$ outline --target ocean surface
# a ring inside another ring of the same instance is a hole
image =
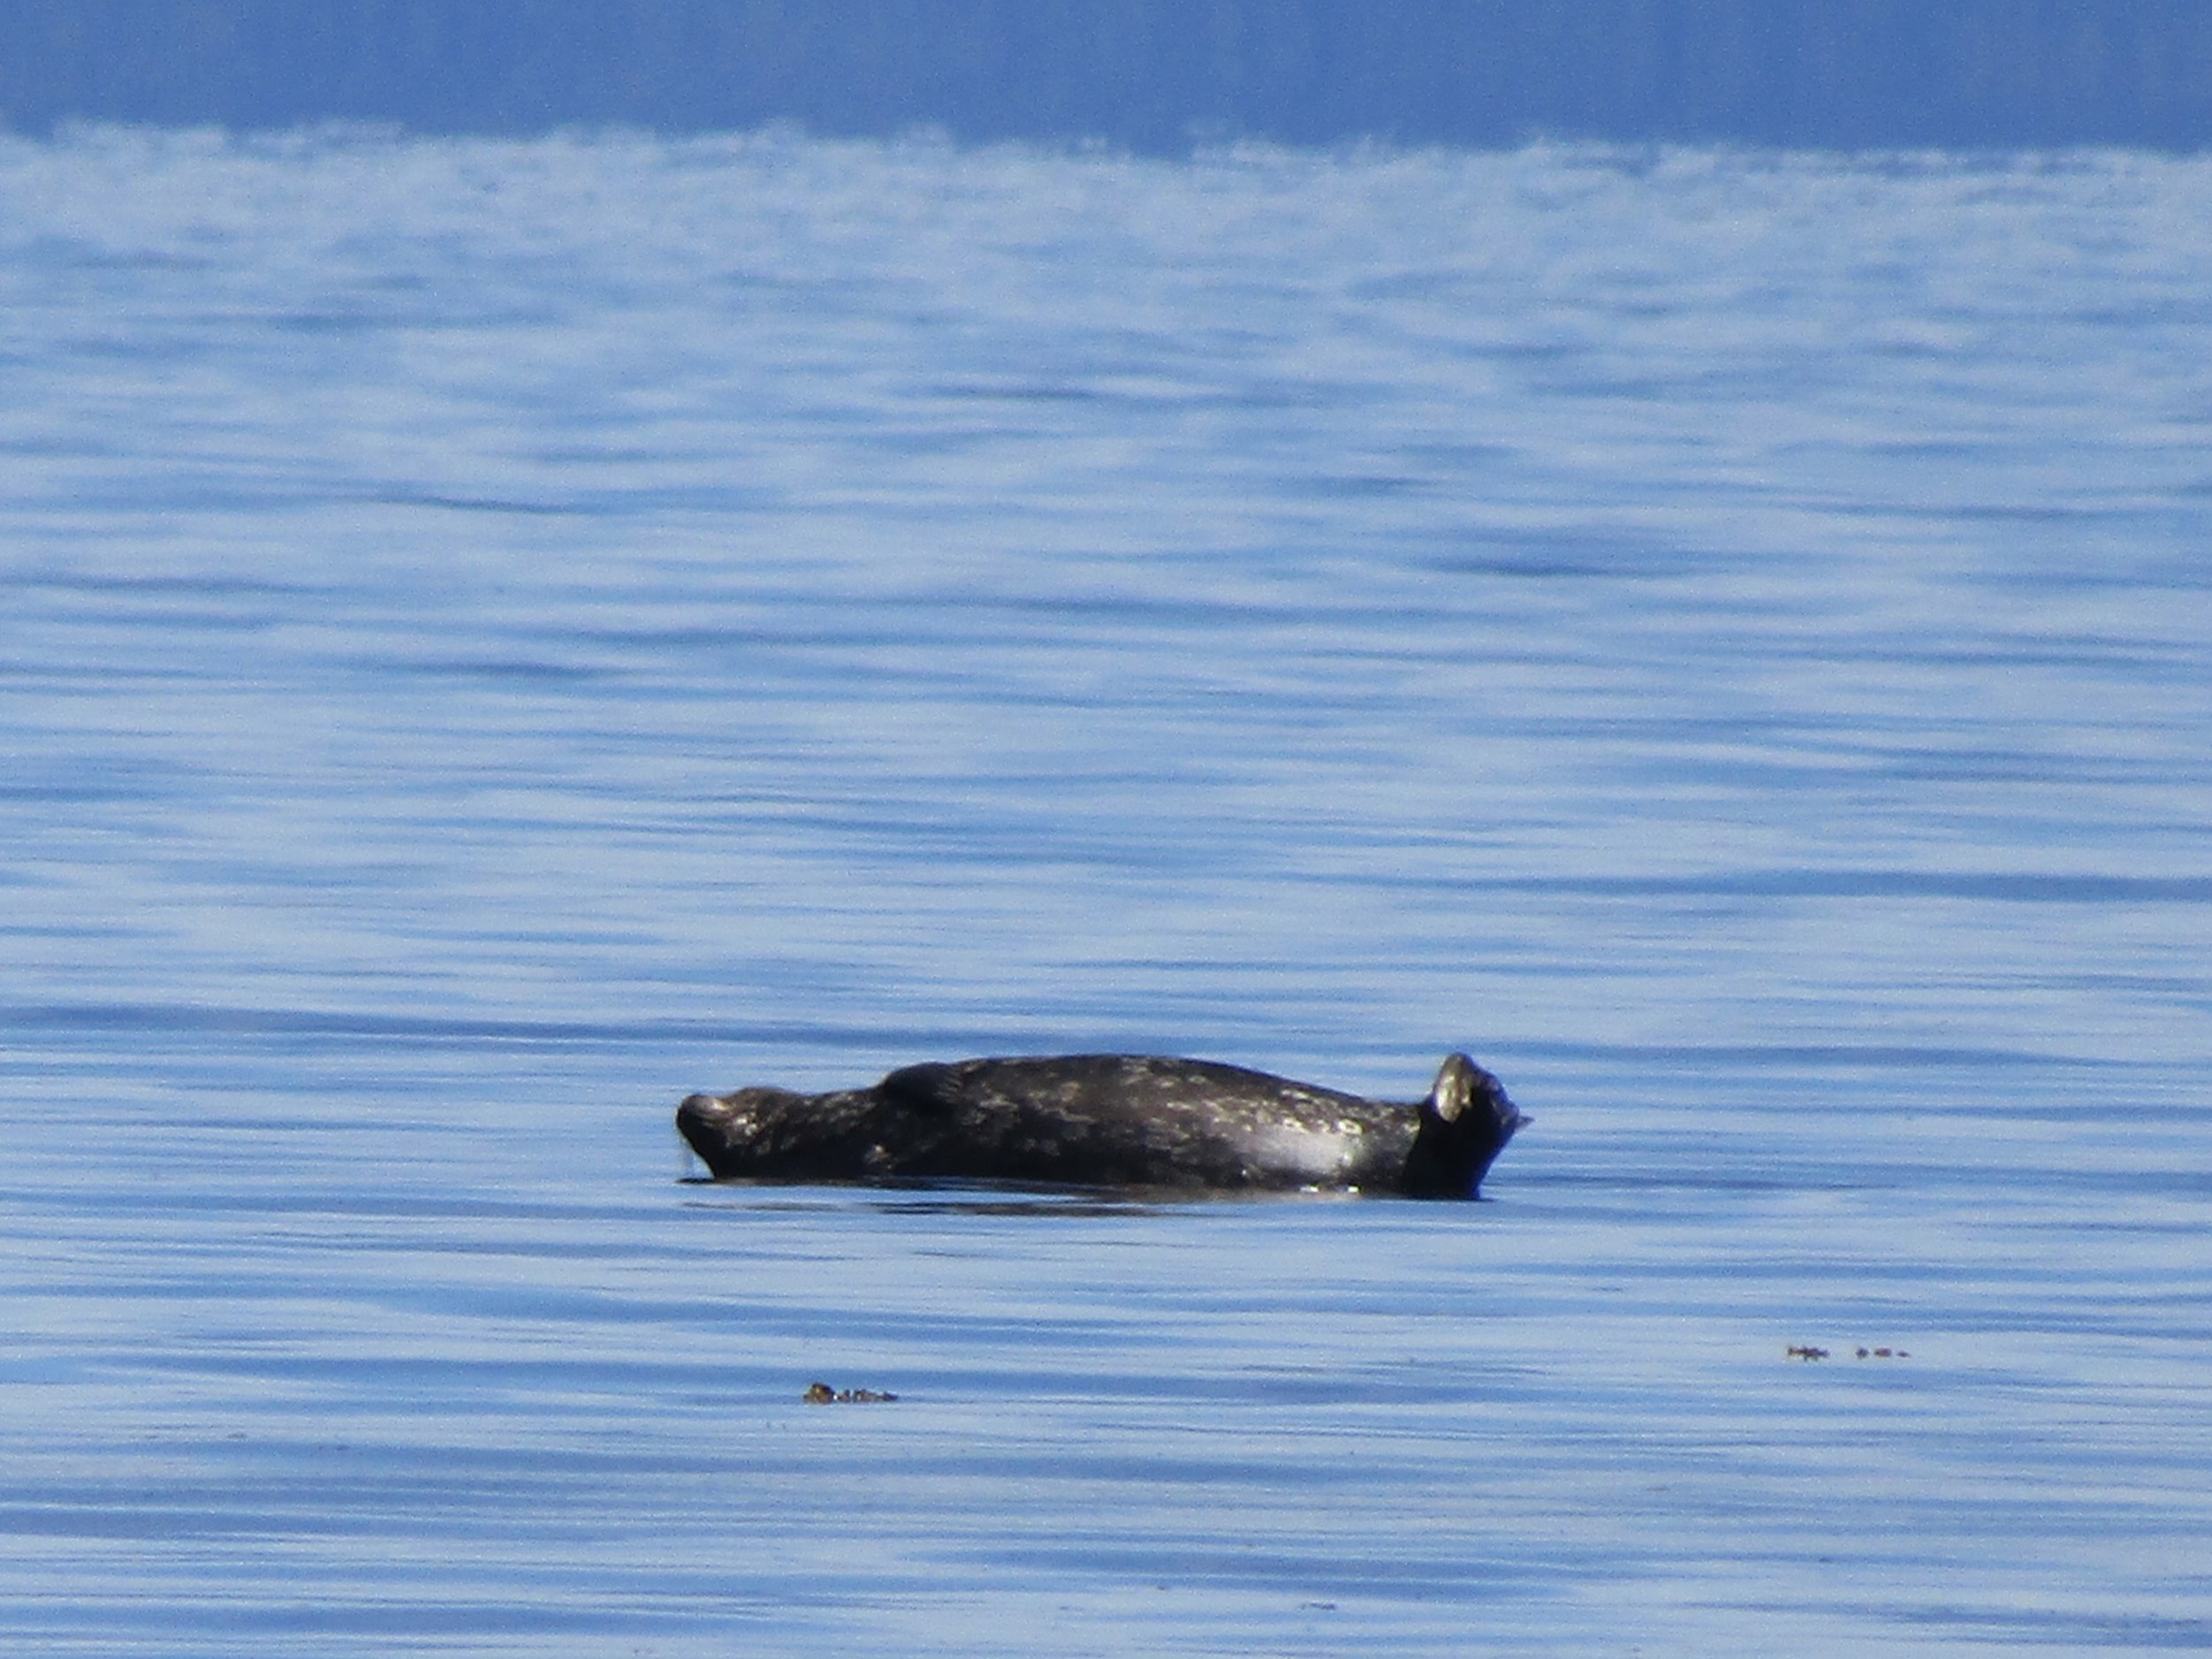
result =
[[[581,134],[528,143],[90,130],[0,148],[0,1647],[17,1655],[1667,1655],[2212,1649],[2212,159],[2114,154],[1852,156],[1538,147],[1504,154],[1224,149],[1181,163],[1017,148]],[[1101,1049],[1193,1054],[1409,1100],[1457,1046],[1496,1070],[1532,1119],[1473,1204],[710,1184],[673,1134],[680,1096],[754,1081],[837,1087],[917,1059]],[[809,1405],[813,1381],[896,1401]]]

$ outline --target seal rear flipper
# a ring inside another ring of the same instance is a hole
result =
[[[1515,1107],[1497,1078],[1461,1053],[1453,1053],[1444,1060],[1429,1096],[1418,1106],[1418,1127],[1400,1181],[1400,1191],[1407,1196],[1471,1199],[1478,1195],[1480,1180],[1517,1130],[1531,1121]]]
[[[1445,1057],[1427,1098],[1417,1107],[1425,1122],[1433,1117],[1448,1123],[1456,1122],[1472,1103],[1472,1062],[1464,1054],[1455,1053]]]
[[[1448,1123],[1458,1123],[1472,1111],[1495,1126],[1505,1138],[1531,1120],[1515,1107],[1497,1077],[1471,1060],[1465,1053],[1453,1053],[1442,1062],[1428,1099],[1420,1105],[1424,1115],[1433,1115]]]

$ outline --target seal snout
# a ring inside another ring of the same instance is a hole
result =
[[[731,1114],[730,1103],[719,1097],[704,1093],[695,1093],[682,1100],[676,1113],[676,1126],[688,1145],[713,1168],[718,1154],[726,1141]]]
[[[703,1093],[695,1093],[684,1099],[679,1106],[676,1119],[678,1127],[690,1139],[693,1128],[723,1124],[729,1116],[729,1105],[719,1097]]]

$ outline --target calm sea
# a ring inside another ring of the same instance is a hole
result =
[[[0,1645],[19,1655],[1584,1655],[2212,1648],[2212,160],[2110,154],[1820,159],[1718,151],[1220,152],[1181,164],[1010,148],[584,135],[526,143],[94,132],[0,149]],[[685,1161],[670,1112],[694,1088],[855,1084],[919,1058],[1114,1048],[1201,1054],[1409,1100],[1464,1045],[1534,1117],[1474,1206],[713,1186]],[[809,1406],[814,1380],[897,1401]]]

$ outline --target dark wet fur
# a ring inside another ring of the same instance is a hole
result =
[[[793,1181],[883,1181],[956,1178],[1058,1184],[1231,1191],[1347,1189],[1433,1198],[1469,1198],[1524,1119],[1494,1077],[1461,1054],[1447,1058],[1429,1099],[1409,1106],[1381,1102],[1216,1062],[1120,1054],[983,1060],[917,1065],[893,1072],[873,1087],[810,1095],[769,1087],[687,1098],[676,1114],[679,1130],[716,1177]]]

